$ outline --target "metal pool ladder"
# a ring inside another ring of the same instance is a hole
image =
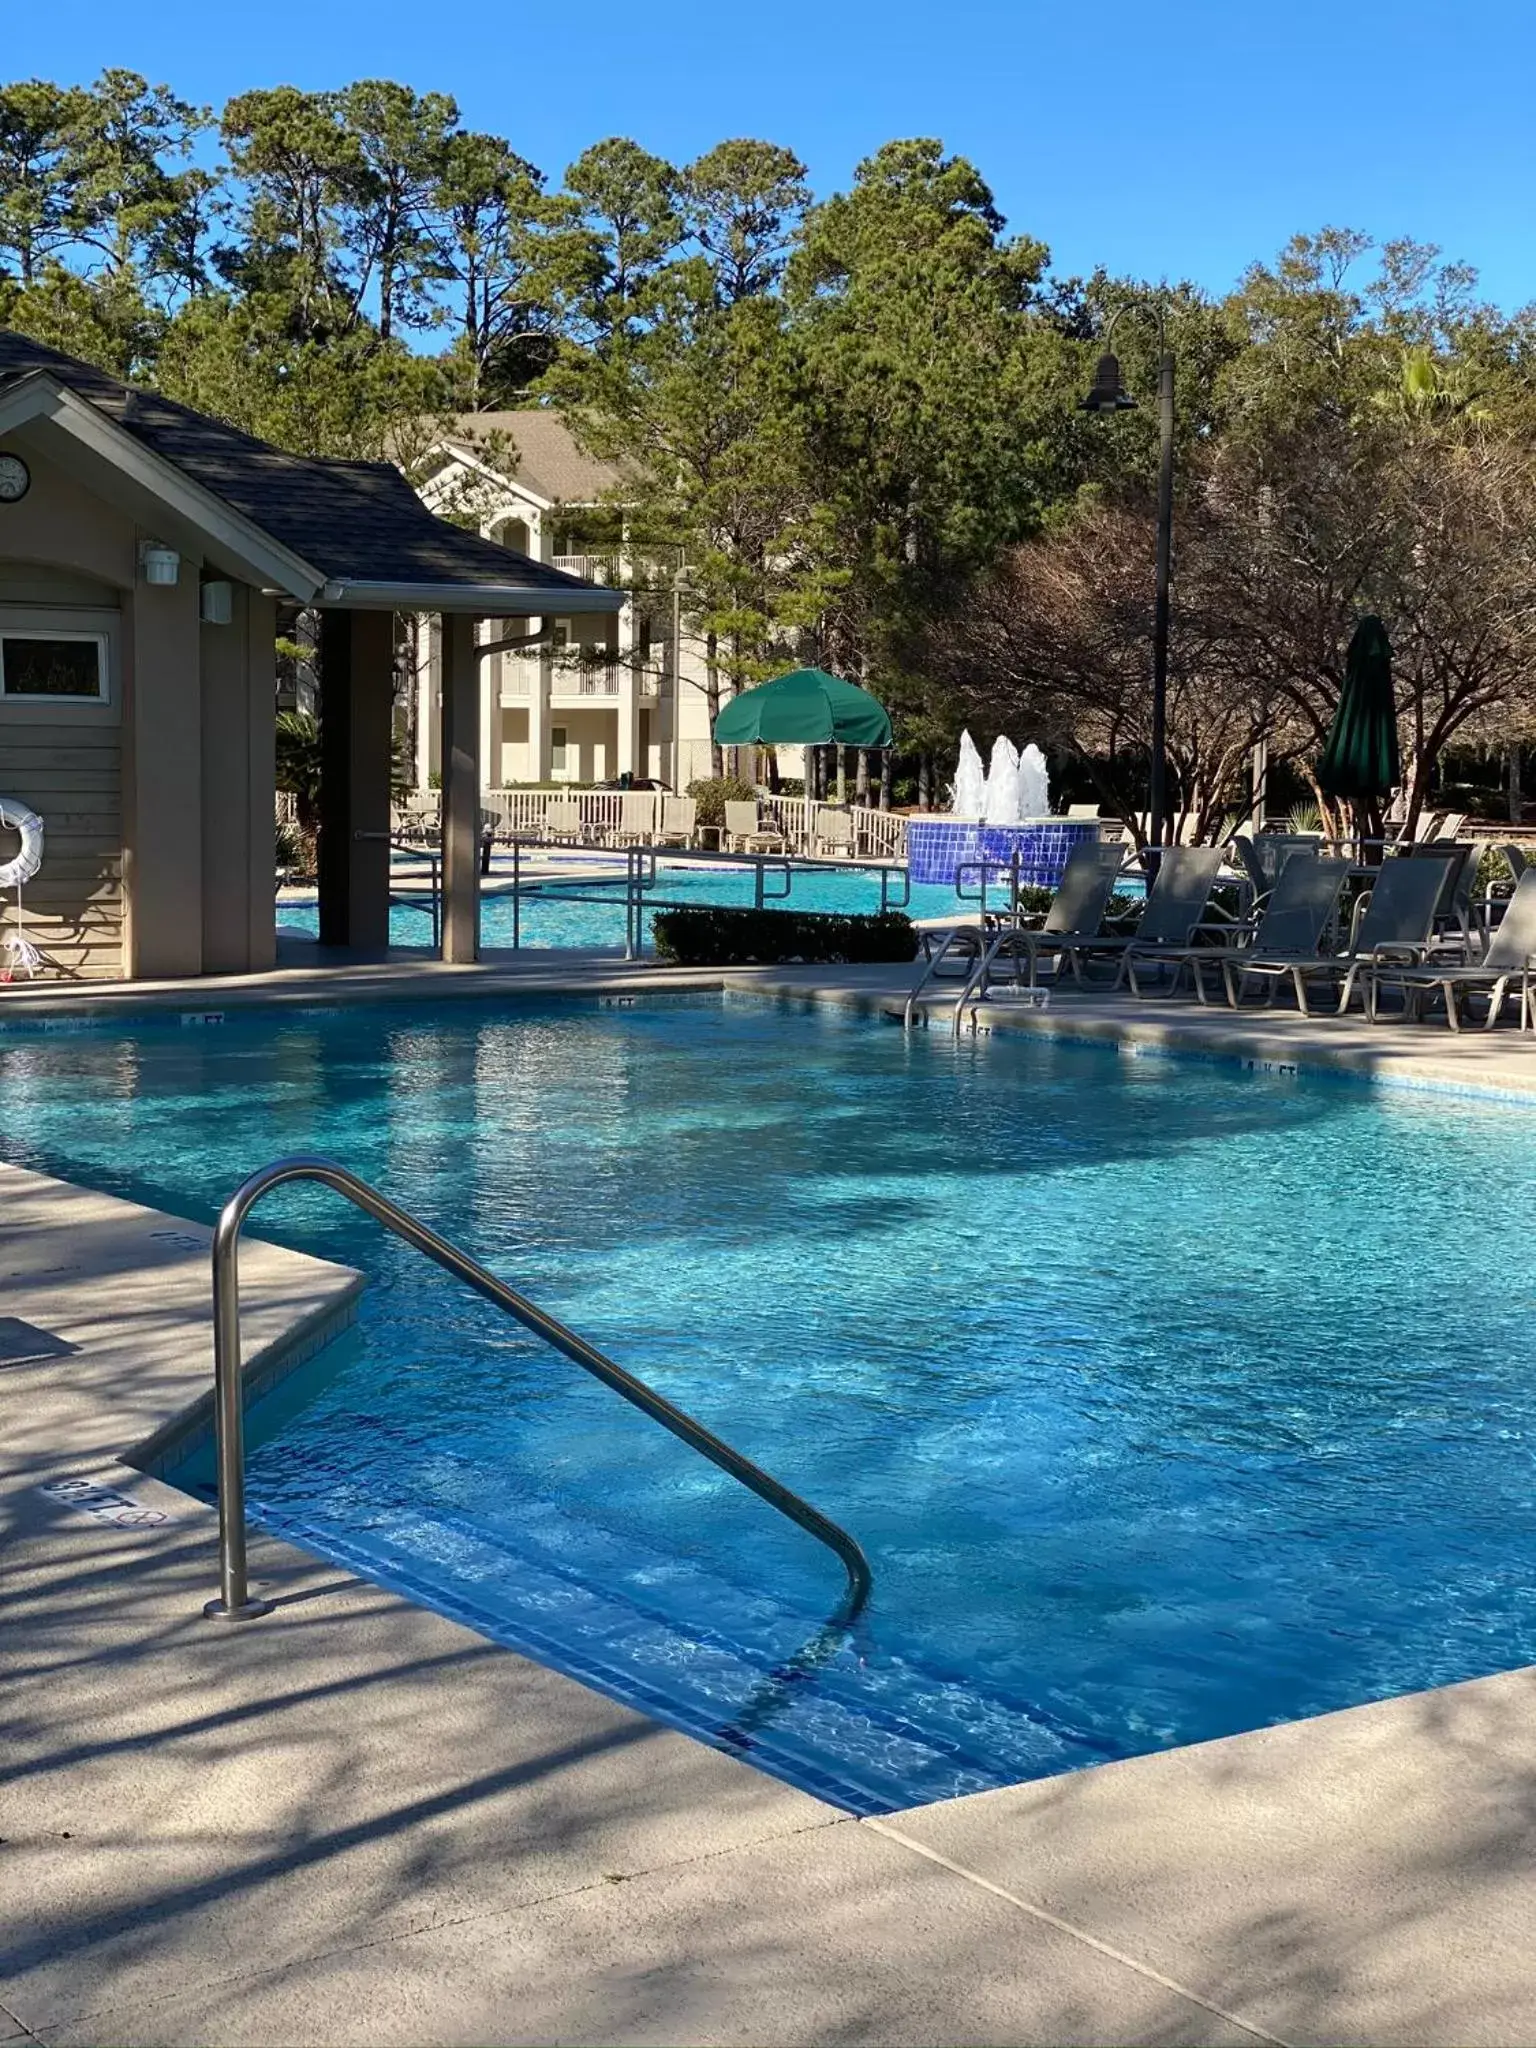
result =
[[[220,1596],[203,1607],[208,1618],[249,1620],[270,1612],[275,1603],[251,1596],[247,1572],[243,1408],[238,1253],[241,1230],[248,1212],[269,1190],[291,1181],[312,1181],[331,1188],[488,1300],[557,1351],[604,1383],[833,1551],[843,1564],[849,1582],[839,1618],[850,1622],[866,1604],[873,1583],[867,1557],[851,1535],[685,1413],[347,1169],[322,1157],[297,1155],[276,1160],[249,1176],[230,1197],[217,1222],[212,1249],[215,1380],[215,1419],[220,1537]]]

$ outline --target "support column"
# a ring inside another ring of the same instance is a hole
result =
[[[479,957],[480,667],[472,618],[446,614],[442,620],[442,746],[443,960],[451,964],[470,964]]]
[[[550,694],[552,686],[553,666],[548,647],[539,652],[530,677],[529,718],[529,779],[536,783],[547,783],[550,778]],[[532,622],[538,630],[548,624],[543,618]]]
[[[141,978],[196,976],[203,972],[203,837],[200,635],[197,570],[184,560],[178,584],[166,588],[137,583],[123,609],[130,684],[124,705],[125,885],[128,919],[128,973]]]
[[[636,667],[636,630],[634,598],[630,596],[616,618],[618,694],[615,774],[638,773],[638,710],[639,678]],[[620,582],[627,587],[632,581],[627,546],[619,560]]]
[[[387,612],[327,611],[321,614],[321,777],[319,872],[320,943],[378,953],[387,950],[389,939],[389,845],[393,679],[393,615]]]
[[[479,675],[479,734],[478,745],[481,787],[488,788],[500,783],[500,735],[501,731],[500,690],[501,658],[497,656],[476,656]],[[503,636],[505,629],[498,621],[488,633],[483,622],[476,622],[475,642]]]
[[[203,972],[219,973],[271,968],[275,957],[274,852],[274,780],[275,607],[272,599],[236,582],[230,622],[201,626],[201,790],[203,858],[202,905]]]
[[[434,617],[417,619],[411,628],[416,696],[416,742],[415,787],[424,792],[430,788],[432,775],[438,770],[439,709],[438,704],[440,653],[437,635],[439,621]]]
[[[640,773],[638,739],[638,679],[632,669],[622,666],[619,672],[619,695],[617,711],[617,757],[615,773]]]

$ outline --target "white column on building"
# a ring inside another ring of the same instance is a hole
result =
[[[619,690],[617,716],[617,751],[616,772],[633,774],[639,771],[638,750],[638,732],[639,680],[633,668],[621,661],[619,669]]]
[[[499,695],[501,661],[496,655],[477,657],[480,678],[479,701],[479,761],[482,788],[499,785],[501,777],[501,751],[499,742],[501,726]],[[476,644],[505,634],[504,622],[492,620],[477,623]]]
[[[417,698],[415,782],[417,788],[424,791],[430,787],[432,775],[440,765],[438,712],[441,670],[440,623],[436,615],[417,616],[412,635],[412,650]]]
[[[550,780],[550,693],[552,685],[552,664],[547,643],[532,660],[523,657],[522,665],[528,674],[528,777],[536,784]],[[549,619],[540,618],[529,622],[534,631],[547,628]]]
[[[617,756],[615,772],[620,775],[639,772],[638,734],[639,676],[636,667],[636,627],[634,602],[632,596],[622,607],[616,621],[619,694],[617,716]],[[618,558],[620,584],[632,588],[634,580],[625,534],[625,544]]]

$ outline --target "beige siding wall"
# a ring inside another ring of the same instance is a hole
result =
[[[71,978],[120,976],[123,971],[123,913],[120,731],[114,726],[34,723],[19,725],[0,716],[0,794],[20,798],[44,819],[44,863],[38,875],[19,893],[4,891],[0,936],[20,927],[46,957],[47,970]],[[2,835],[0,857],[10,858],[16,843],[12,835]]]
[[[234,618],[228,626],[204,626],[199,619],[200,566],[186,533],[176,535],[183,562],[176,586],[153,588],[137,578],[140,541],[163,537],[104,500],[34,441],[15,443],[31,470],[32,487],[17,504],[0,507],[0,617],[30,631],[85,626],[110,635],[110,701],[105,704],[0,701],[0,793],[24,801],[45,820],[44,866],[22,894],[27,933],[46,955],[46,971],[70,977],[168,976],[271,966],[275,952],[273,871],[274,623],[272,602],[236,582]],[[0,936],[15,923],[14,895],[0,893]],[[15,851],[14,837],[0,832],[0,861]]]
[[[110,701],[103,705],[0,701],[0,793],[21,800],[44,819],[43,869],[21,892],[21,915],[28,936],[46,955],[46,972],[73,979],[120,977],[125,967],[123,710],[132,655],[120,605],[134,577],[135,531],[131,520],[100,503],[75,479],[27,449],[32,486],[22,501],[0,508],[0,618],[31,631],[41,614],[59,627],[82,626],[108,633]],[[0,894],[0,932],[14,929],[17,921],[15,893]],[[0,833],[0,858],[9,858],[17,845],[12,835]]]

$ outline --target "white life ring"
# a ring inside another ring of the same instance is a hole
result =
[[[17,855],[8,862],[0,863],[0,889],[17,888],[29,881],[38,873],[42,860],[44,833],[43,819],[18,799],[0,796],[0,823],[20,833],[21,847]]]

